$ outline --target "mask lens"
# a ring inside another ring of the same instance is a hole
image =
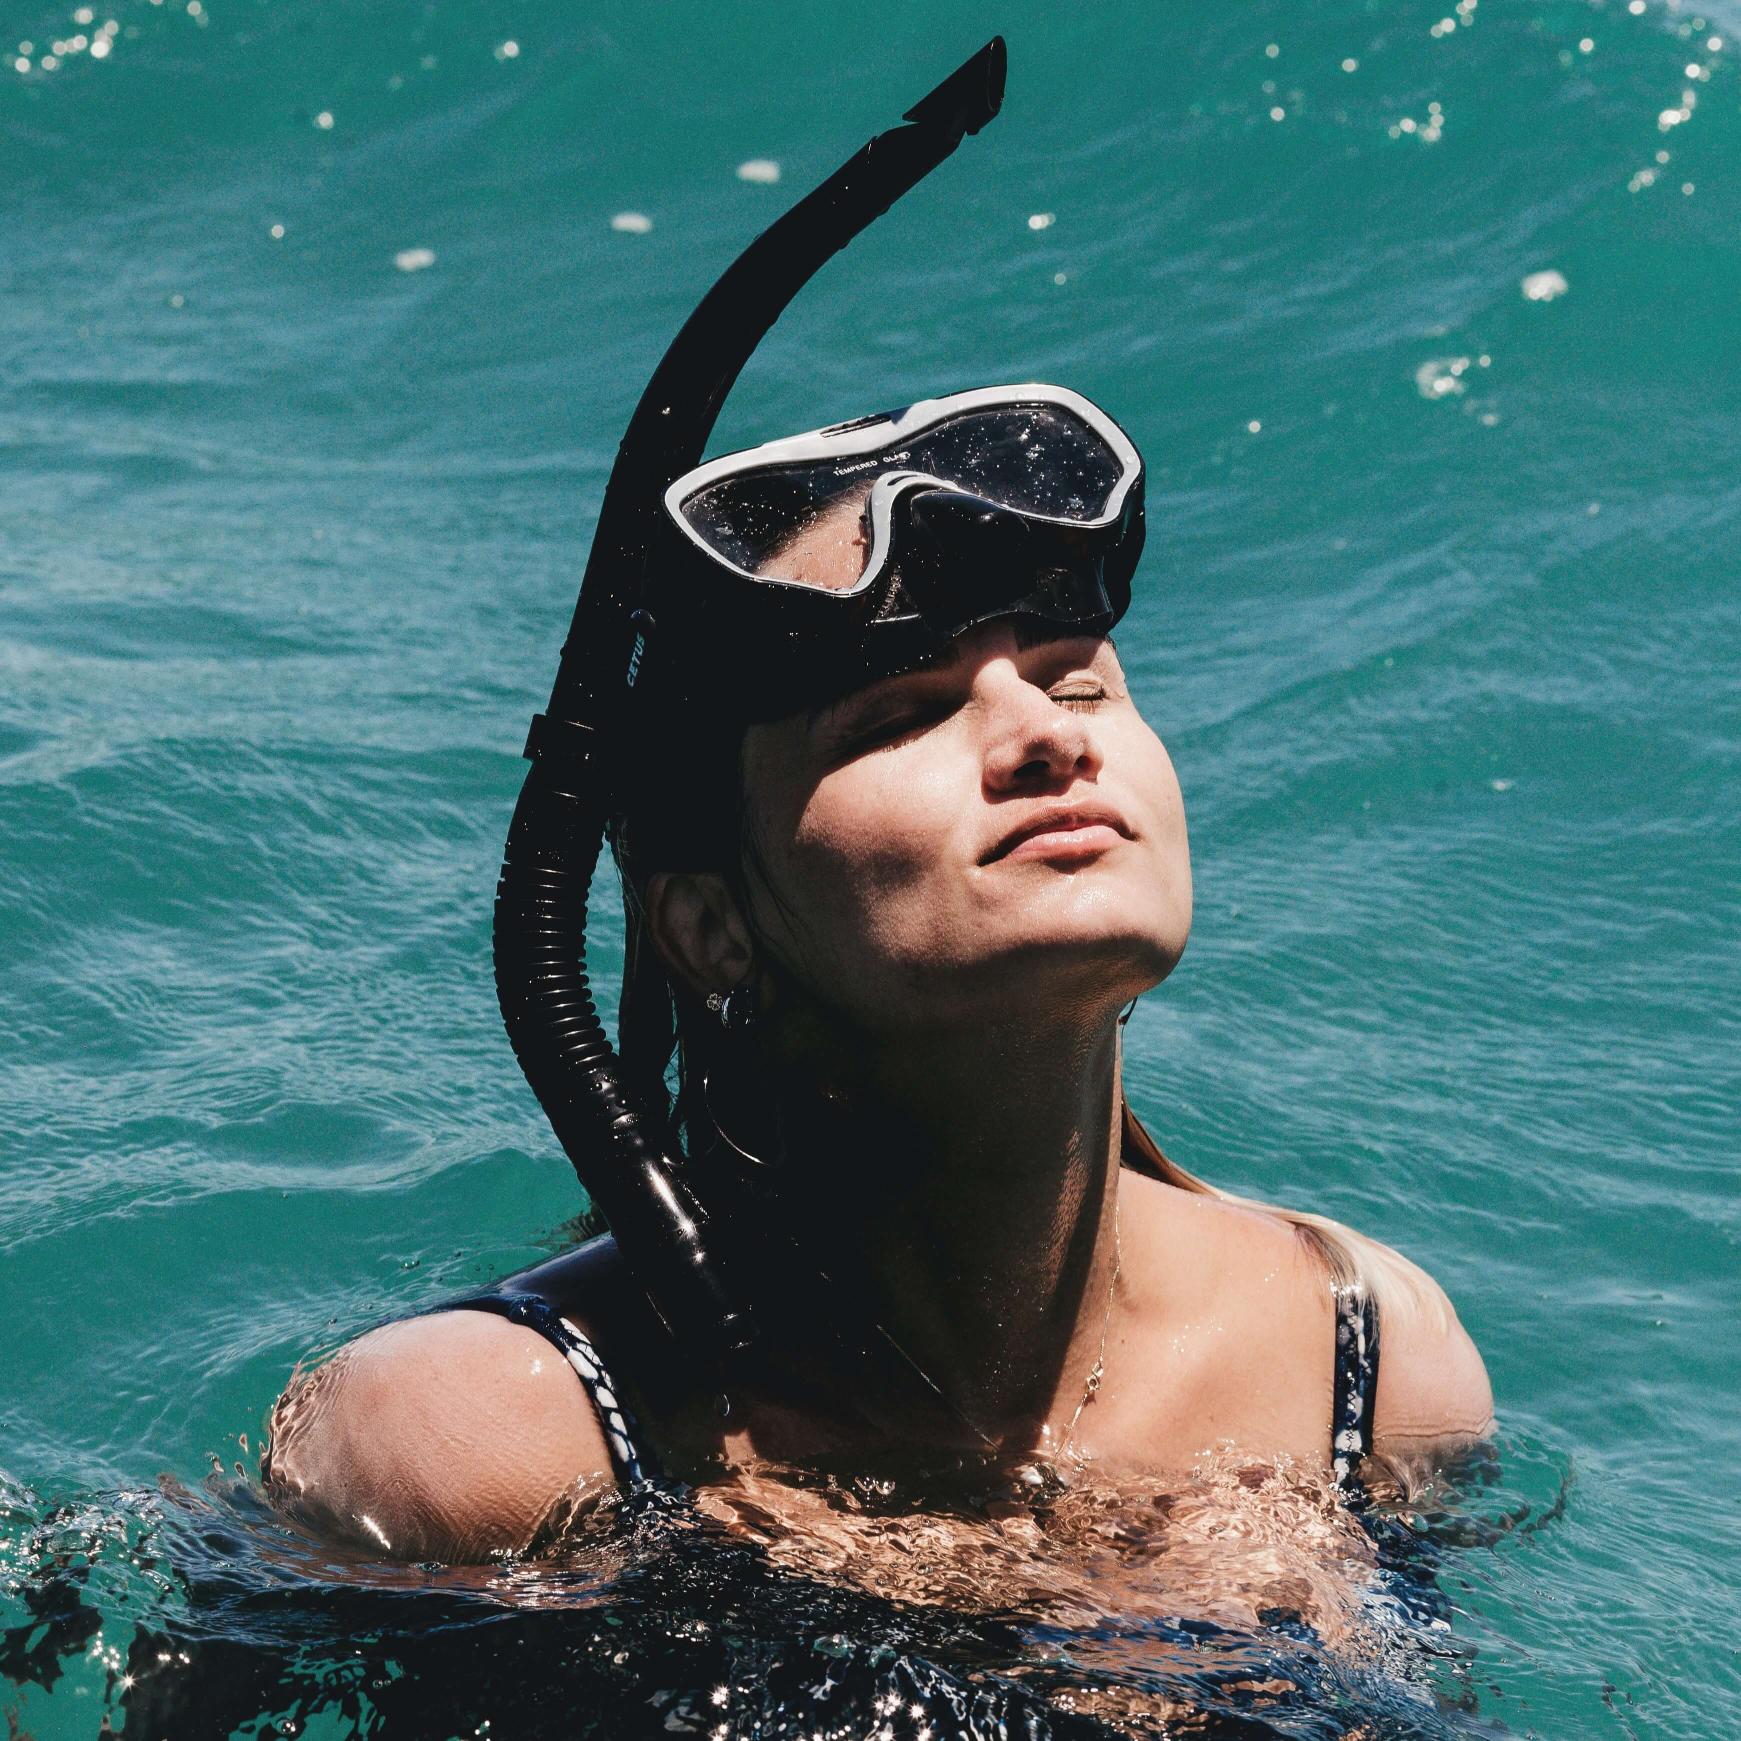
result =
[[[863,574],[870,551],[865,512],[872,487],[882,468],[873,460],[853,471],[849,466],[815,462],[767,468],[721,480],[687,499],[681,508],[686,522],[719,555],[739,568],[762,577],[843,590],[853,587]]]
[[[847,591],[857,585],[874,555],[867,506],[878,479],[893,472],[925,478],[1022,514],[1089,523],[1103,516],[1125,472],[1124,462],[1105,437],[1084,419],[1057,404],[1017,402],[966,409],[917,432],[891,436],[882,446],[866,444],[876,425],[843,431],[834,451],[803,460],[754,468],[717,478],[684,498],[678,510],[692,532],[727,562],[762,578]]]

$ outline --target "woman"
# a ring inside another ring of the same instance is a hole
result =
[[[521,1282],[588,1338],[666,1463],[695,1473],[760,1461],[970,1448],[982,1437],[1004,1458],[1088,1459],[1107,1471],[1183,1472],[1211,1446],[1329,1468],[1339,1282],[1358,1275],[1379,1299],[1383,1331],[1369,1446],[1379,1461],[1406,1474],[1489,1430],[1491,1402],[1480,1359],[1435,1285],[1392,1253],[1330,1226],[1244,1205],[1205,1189],[1162,1161],[1124,1110],[1119,1071],[1120,1011],[1172,970],[1189,934],[1191,885],[1182,797],[1167,752],[1132,703],[1109,638],[1035,636],[999,620],[966,633],[947,664],[870,684],[829,707],[749,728],[740,745],[744,848],[736,861],[634,863],[649,935],[690,1010],[685,1039],[704,1054],[754,1047],[789,1150],[777,1186],[781,1214],[800,1245],[825,1252],[833,1279],[887,1329],[947,1399],[921,1445],[907,1397],[837,1394],[829,1347],[789,1326],[777,1365],[720,1420],[714,1379],[687,1369],[607,1243],[546,1266]],[[371,1331],[284,1401],[273,1430],[273,1487],[328,1528],[407,1557],[454,1559],[525,1549],[551,1520],[627,1476],[609,1444],[610,1419],[532,1325],[461,1309]],[[791,554],[821,583],[857,577],[854,512],[817,520]],[[709,1034],[694,1015],[750,993],[761,1012],[749,1035]]]
[[[1120,1014],[1178,963],[1190,929],[1191,881],[1181,792],[1164,747],[1132,703],[1111,638],[1142,542],[1141,460],[1106,413],[1060,388],[1026,387],[965,393],[695,466],[724,388],[813,262],[796,271],[694,394],[700,412],[632,538],[654,606],[636,613],[613,827],[631,918],[622,1069],[639,1106],[661,1108],[674,1010],[683,1083],[671,1118],[689,1159],[653,1181],[683,1239],[709,1210],[712,1247],[753,1296],[754,1348],[728,1360],[670,1331],[636,1222],[462,1306],[370,1331],[285,1394],[275,1413],[265,1476],[279,1503],[327,1531],[399,1558],[469,1560],[535,1548],[596,1499],[640,1484],[656,1461],[706,1491],[775,1467],[970,1471],[975,1480],[1182,1480],[1210,1453],[1288,1469],[1353,1498],[1376,1476],[1409,1481],[1492,1427],[1482,1362],[1437,1286],[1398,1255],[1329,1222],[1237,1201],[1168,1163],[1124,1105]],[[646,424],[670,461],[686,414],[676,365],[750,255],[702,306],[649,389],[611,484],[618,493]],[[907,186],[981,122],[937,106],[980,56],[880,142],[879,165],[935,122],[939,132]],[[864,153],[782,224],[866,175]],[[901,191],[898,186],[821,244],[823,258]],[[608,494],[586,589],[620,521]],[[633,1122],[608,1083],[612,1141]],[[594,723],[551,707],[577,743]],[[549,779],[579,787],[579,757]]]

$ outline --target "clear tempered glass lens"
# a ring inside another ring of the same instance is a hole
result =
[[[874,483],[891,472],[919,473],[1019,512],[1069,520],[1093,520],[1103,514],[1124,470],[1118,454],[1090,424],[1055,404],[998,404],[961,412],[908,438],[892,440],[886,447],[761,468],[718,479],[683,500],[681,511],[694,532],[733,565],[772,578],[835,588],[851,587],[862,575],[871,553],[866,511]]]

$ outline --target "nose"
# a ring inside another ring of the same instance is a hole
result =
[[[1044,688],[1024,678],[1010,659],[990,661],[977,675],[976,682],[985,723],[984,778],[988,794],[1060,790],[1080,779],[1093,779],[1104,760],[1084,715],[1059,704]]]

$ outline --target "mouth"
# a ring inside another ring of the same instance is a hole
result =
[[[1080,862],[1100,855],[1134,836],[1122,815],[1113,807],[1098,802],[1053,805],[1029,813],[1024,821],[1004,835],[980,860],[981,866],[1012,859],[1037,859]]]

